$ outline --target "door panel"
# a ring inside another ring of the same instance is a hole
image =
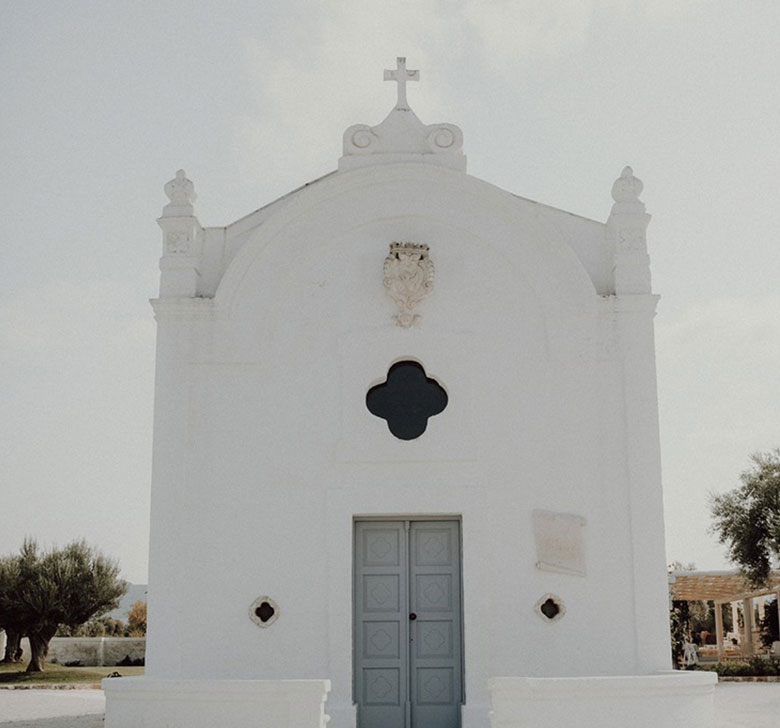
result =
[[[412,649],[410,655],[412,728],[456,728],[459,724],[462,687],[461,651],[460,562],[459,523],[448,521],[411,522],[410,533],[410,597],[411,611],[417,618],[410,623]]]
[[[355,621],[354,676],[359,728],[458,728],[462,698],[462,667],[460,585],[460,529],[457,521],[360,521],[355,523]]]
[[[404,522],[376,522],[366,521],[355,523],[355,642],[354,653],[355,699],[359,706],[359,723],[362,728],[402,728],[405,724],[408,707],[408,599],[407,586],[408,540]]]

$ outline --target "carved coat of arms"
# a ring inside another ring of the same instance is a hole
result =
[[[413,311],[419,303],[433,289],[434,268],[429,256],[429,246],[422,244],[394,242],[390,244],[390,252],[384,262],[384,285],[388,293],[399,308],[399,313],[392,318],[399,327],[408,328],[420,318]]]

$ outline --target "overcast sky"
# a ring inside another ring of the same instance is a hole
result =
[[[407,89],[411,106],[424,123],[451,122],[462,127],[470,173],[514,193],[605,222],[609,213],[611,184],[627,163],[644,182],[655,292],[662,296],[656,323],[668,557],[707,569],[728,568],[723,549],[709,533],[708,494],[734,488],[751,452],[780,446],[780,225],[780,4],[774,0],[648,0],[380,1],[221,0],[217,2],[0,0],[0,219],[2,223],[0,310],[2,401],[0,424],[0,555],[16,550],[27,534],[49,545],[83,537],[119,559],[126,579],[146,581],[155,327],[148,299],[156,295],[162,234],[155,222],[166,202],[162,187],[182,166],[197,188],[196,213],[204,226],[223,226],[336,167],[343,130],[353,123],[378,124],[395,103],[395,84],[383,83],[381,72],[403,54],[422,79]]]

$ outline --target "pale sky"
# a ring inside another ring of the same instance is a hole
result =
[[[380,1],[222,0],[218,2],[0,0],[0,219],[2,223],[0,309],[2,404],[0,423],[0,555],[15,551],[27,534],[48,545],[83,537],[119,560],[126,579],[146,582],[155,326],[148,300],[156,295],[162,234],[155,222],[167,200],[161,187],[183,166],[198,191],[196,213],[204,227],[225,225],[336,167],[344,129],[354,123],[378,124],[395,103],[395,84],[382,82],[382,71],[403,54],[422,79],[408,88],[409,103],[424,123],[447,122],[461,126],[470,173],[516,194],[604,222],[610,212],[612,183],[626,163],[644,181],[654,288],[661,296],[656,325],[668,558],[710,569],[729,568],[722,548],[709,533],[708,495],[734,488],[751,452],[780,446],[780,225],[780,4],[774,0],[522,0]]]

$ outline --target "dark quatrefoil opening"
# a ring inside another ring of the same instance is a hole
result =
[[[559,605],[551,598],[549,598],[541,605],[540,610],[543,615],[549,619],[553,619],[559,614],[560,610]]]
[[[260,596],[249,606],[249,617],[256,625],[262,628],[268,627],[278,619],[280,613],[278,604],[273,599],[268,596]]]
[[[434,379],[427,377],[424,368],[416,361],[402,361],[395,364],[389,369],[386,381],[371,388],[366,395],[366,405],[371,413],[386,420],[390,431],[396,437],[403,440],[413,440],[425,432],[429,418],[442,412],[448,404],[447,393]]]
[[[275,610],[272,605],[267,602],[268,601],[263,601],[255,610],[256,616],[264,623],[268,622],[275,614]]]

